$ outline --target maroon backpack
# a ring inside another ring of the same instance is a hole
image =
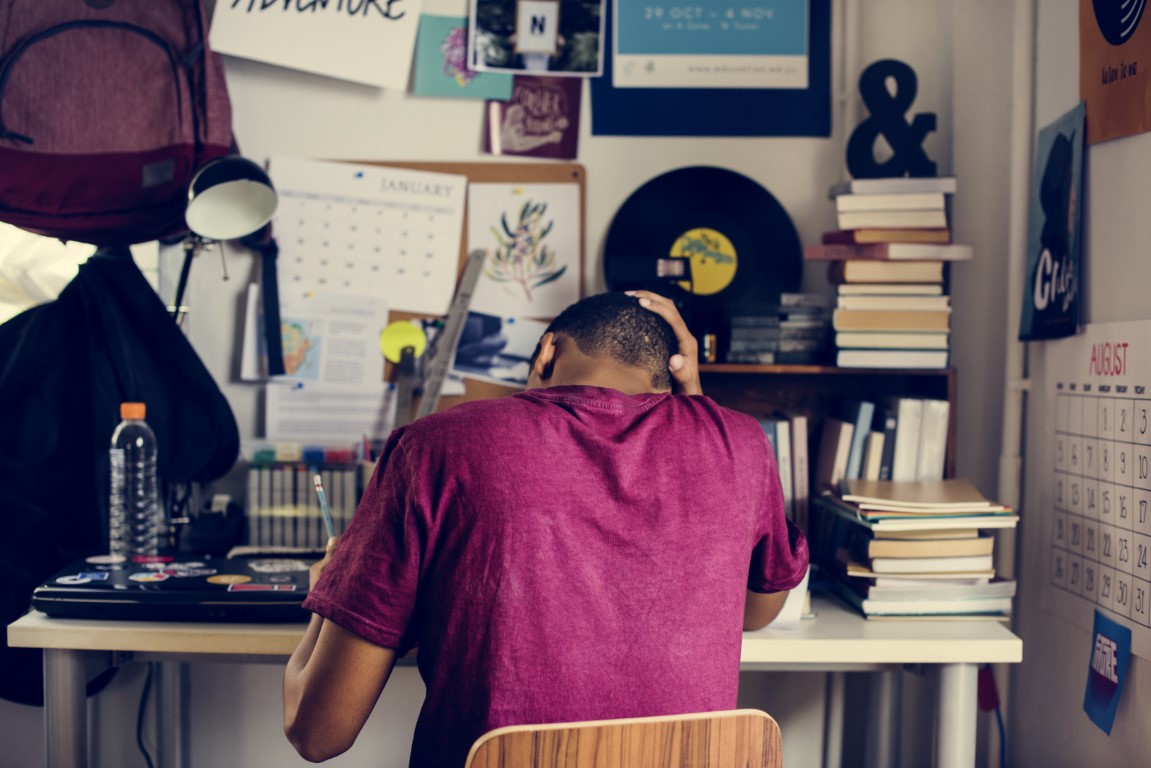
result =
[[[207,47],[207,22],[201,0],[0,0],[0,220],[39,234],[100,245],[120,245],[147,241],[183,233],[187,186],[196,170],[210,160],[234,152],[230,108],[221,59]]]

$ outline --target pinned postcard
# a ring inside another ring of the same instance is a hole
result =
[[[468,204],[468,252],[480,248],[488,253],[470,305],[477,312],[539,318],[552,318],[579,298],[580,232],[580,191],[577,183],[534,184],[474,183],[469,185]]]
[[[483,150],[494,155],[516,155],[542,157],[556,159],[576,159],[578,152],[579,118],[582,81],[577,79],[516,75],[510,100],[487,102],[487,116]]]
[[[455,17],[426,14],[421,17],[417,38],[412,90],[415,96],[455,98],[506,100],[511,98],[513,90],[513,75],[494,72],[478,72],[469,67],[467,54],[468,34],[466,17]]]
[[[1132,634],[1130,629],[1118,624],[1096,608],[1095,613],[1092,647],[1084,703],[1084,709],[1093,723],[1110,736],[1129,664]]]
[[[270,2],[266,0],[230,0],[216,3],[210,31],[210,45],[217,52],[373,86],[403,90],[407,87],[416,32],[420,16],[421,0],[363,0],[359,2],[329,2],[325,0],[298,0],[294,2]]]

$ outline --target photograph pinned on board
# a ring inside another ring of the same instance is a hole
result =
[[[489,99],[502,102],[512,97],[513,75],[494,72],[478,72],[468,66],[468,22],[466,17],[442,16],[426,14],[421,16],[417,39],[412,81],[412,93],[417,96],[480,100]]]
[[[559,76],[591,77],[602,75],[605,0],[471,0],[469,16],[469,58],[472,68],[480,71],[533,72]]]
[[[469,311],[457,348],[452,370],[461,376],[519,388],[526,388],[531,359],[538,343],[547,326],[544,322],[516,317],[506,317]]]

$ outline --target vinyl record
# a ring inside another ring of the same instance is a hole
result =
[[[732,314],[774,310],[781,293],[799,291],[802,271],[802,246],[796,230],[784,207],[765,188],[746,176],[718,167],[696,166],[677,169],[652,179],[635,191],[618,210],[608,230],[604,251],[605,278],[609,290],[647,289],[670,297],[690,316],[689,323],[697,333],[703,325],[723,325]]]

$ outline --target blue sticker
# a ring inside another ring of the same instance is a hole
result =
[[[1129,662],[1131,643],[1131,630],[1110,619],[1097,609],[1095,615],[1092,645],[1084,703],[1084,709],[1093,723],[1110,736]]]

